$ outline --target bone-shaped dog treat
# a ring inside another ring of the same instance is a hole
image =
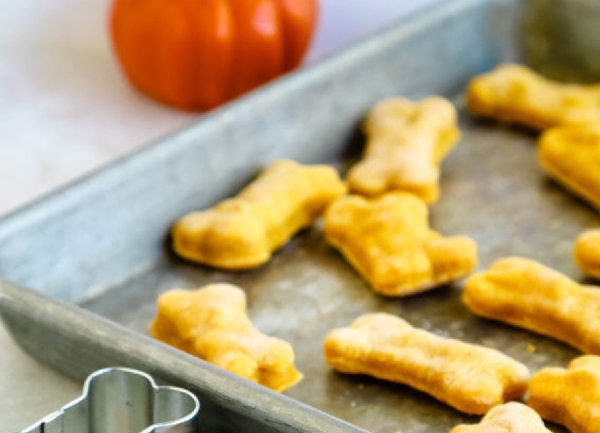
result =
[[[457,116],[453,105],[447,100],[437,97],[429,97],[417,103],[404,99],[388,99],[378,103],[368,114],[363,126],[367,139],[363,160],[350,170],[348,177],[351,192],[370,197],[380,195],[389,191],[410,191],[429,203],[435,202],[439,194],[439,167],[442,160],[456,144],[460,134],[457,125]]]
[[[537,129],[544,129],[561,125],[581,125],[600,121],[600,86],[586,86],[558,83],[545,78],[523,66],[511,64],[504,64],[489,73],[474,78],[468,86],[466,98],[469,109],[476,114],[497,119],[501,121],[517,123]]]
[[[580,127],[564,127],[550,129],[543,134],[539,142],[538,155],[541,164],[548,173],[568,189],[593,205],[600,210],[600,126],[592,125]]]
[[[474,241],[466,237],[444,237],[428,228],[428,210],[426,204],[413,194],[402,192],[393,192],[371,200],[358,196],[346,196],[333,203],[324,215],[326,237],[329,243],[340,250],[346,258],[371,285],[375,291],[388,296],[403,296],[427,290],[460,278],[477,266],[477,247]]]
[[[492,408],[478,424],[474,425],[460,425],[452,429],[450,433],[552,433],[546,428],[542,419],[535,411],[522,403],[514,402],[510,402]]]
[[[173,290],[166,292],[159,297],[157,303],[158,314],[151,326],[151,333],[155,338],[241,376],[277,391],[283,391],[302,379],[302,374],[294,367],[294,355],[292,347],[285,341],[264,335],[251,324],[246,312],[246,294],[237,286],[222,284],[211,284],[195,291]]]
[[[463,301],[473,312],[484,317],[504,322],[555,338],[571,345],[587,353],[600,354],[600,289],[582,286],[556,271],[531,260],[515,257],[497,260],[487,271],[475,274],[467,280],[463,293]]]
[[[423,330],[417,329],[398,317],[383,313],[360,316],[350,327],[333,330],[325,340],[324,348],[325,358],[329,365],[339,372],[353,374],[366,374],[382,379],[407,385],[424,392],[461,411],[472,414],[484,414],[492,407],[506,401],[520,398],[526,390],[529,374],[527,367],[496,350],[441,337]]]
[[[234,198],[222,202],[213,208],[205,211],[190,213],[179,220],[174,226],[172,232],[174,250],[184,258],[201,263],[232,270],[252,268],[267,262],[270,258],[273,251],[285,244],[294,233],[311,224],[320,216],[331,202],[345,193],[346,187],[333,167],[322,165],[304,166],[288,160],[279,160],[267,167],[261,175]]]
[[[571,433],[600,433],[600,357],[592,355],[586,355],[574,359],[570,364],[568,369],[553,367],[543,369],[533,375],[529,387],[529,397],[528,404],[534,409],[545,419],[563,425],[568,428]]]
[[[576,242],[574,253],[574,257],[579,266],[586,274],[598,279],[600,279],[600,229],[595,229],[593,230],[588,230],[581,233]]]

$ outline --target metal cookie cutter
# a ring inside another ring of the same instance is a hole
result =
[[[190,392],[184,389],[166,386],[157,386],[152,377],[145,373],[133,369],[113,367],[99,370],[89,376],[85,382],[82,396],[68,404],[58,411],[49,415],[20,433],[166,433],[194,433],[200,406],[199,400]]]

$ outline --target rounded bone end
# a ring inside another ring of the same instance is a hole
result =
[[[173,249],[180,256],[191,261],[224,269],[233,270],[242,270],[256,267],[267,262],[271,256],[271,250],[264,225],[260,220],[244,212],[230,212],[226,209],[213,210],[198,212],[194,212],[184,216],[174,224],[171,232]]]

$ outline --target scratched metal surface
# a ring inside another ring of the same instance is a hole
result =
[[[252,271],[236,273],[216,271],[178,259],[169,250],[166,238],[171,221],[191,209],[207,207],[237,191],[266,162],[282,156],[310,162],[328,162],[343,168],[359,153],[363,139],[354,129],[366,109],[379,98],[396,94],[417,98],[436,93],[452,98],[461,111],[462,141],[443,164],[440,201],[431,208],[431,226],[446,235],[466,234],[478,242],[481,270],[500,257],[515,254],[540,261],[578,280],[583,279],[570,255],[577,233],[600,224],[599,214],[548,179],[536,163],[536,136],[533,132],[474,119],[462,108],[461,94],[467,79],[500,61],[532,58],[542,37],[548,41],[562,37],[539,19],[559,0],[504,1],[456,0],[390,30],[317,67],[273,85],[213,114],[204,122],[160,142],[70,188],[0,221],[0,276],[43,295],[0,281],[0,311],[12,335],[28,353],[71,377],[82,378],[95,369],[116,363],[138,368],[200,393],[206,431],[284,432],[358,432],[361,428],[376,433],[446,432],[459,423],[476,421],[412,389],[364,377],[345,376],[332,372],[322,358],[322,340],[331,329],[347,325],[361,313],[388,311],[435,333],[500,349],[535,370],[548,365],[565,365],[578,352],[559,343],[528,332],[475,317],[460,303],[461,282],[404,300],[379,297],[325,241],[319,224],[298,234],[265,265]],[[250,318],[261,331],[288,340],[295,348],[298,368],[306,375],[304,380],[281,397],[147,338],[148,327],[155,314],[155,297],[171,288],[194,288],[215,281],[231,281],[247,290]],[[546,57],[534,56],[541,71],[561,70]],[[594,71],[580,67],[582,80]],[[576,0],[570,12],[588,3]],[[582,19],[598,19],[585,10]]]

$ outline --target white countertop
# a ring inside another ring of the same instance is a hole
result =
[[[106,16],[109,0],[0,0],[0,146],[0,216],[79,176],[197,119],[200,115],[181,112],[160,105],[133,91],[122,78],[110,51],[106,33]],[[33,360],[19,350],[0,323],[0,433],[18,431],[80,395],[82,384],[72,382]],[[401,16],[438,0],[353,0],[321,0],[321,21],[307,60],[309,65],[363,36],[389,24]]]

